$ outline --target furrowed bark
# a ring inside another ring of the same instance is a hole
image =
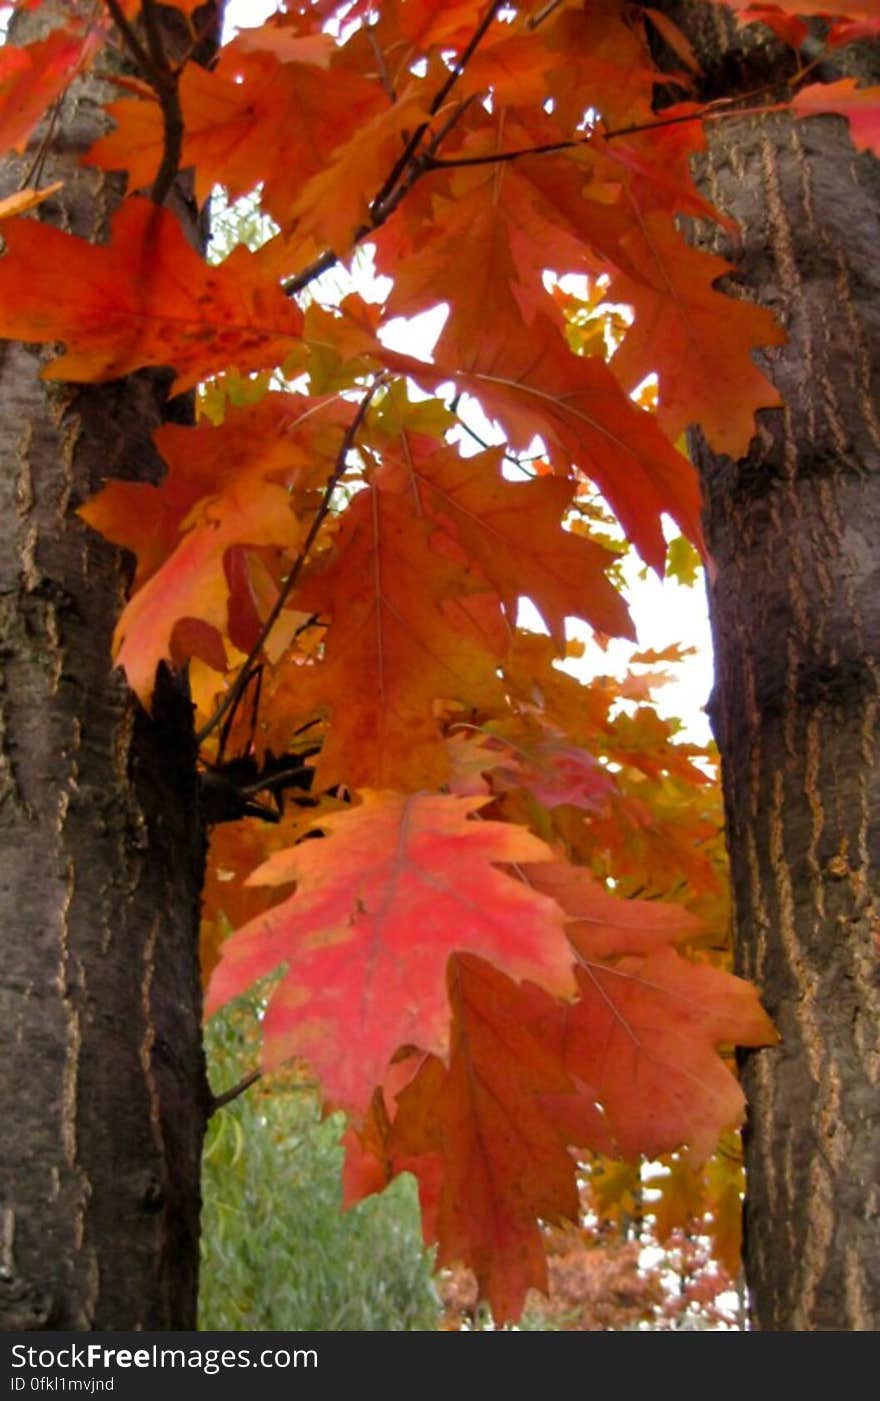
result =
[[[37,378],[47,354],[35,347],[5,342],[0,349],[0,906],[0,1023],[5,1071],[0,1088],[0,1327],[6,1330],[194,1328],[197,1285],[200,1153],[208,1099],[202,1048],[197,936],[204,842],[198,806],[191,704],[180,680],[161,674],[152,718],[141,710],[111,660],[111,635],[130,582],[132,562],[77,518],[74,509],[111,476],[155,482],[163,472],[149,435],[167,414],[168,373],[144,373],[104,386],[49,385]],[[71,87],[55,125],[43,179],[65,178],[65,187],[37,216],[93,241],[104,242],[123,188],[119,178],[75,168],[74,159],[107,125],[98,104],[112,94],[92,77]],[[25,155],[0,167],[3,195],[17,187],[44,135],[41,127]],[[33,18],[23,18],[17,41],[34,38]]]
[[[877,730],[880,650],[880,161],[854,150],[844,118],[830,116],[802,121],[776,114],[711,123],[701,181],[708,196],[742,226],[742,242],[726,246],[746,295],[777,311],[791,339],[765,361],[786,407],[759,413],[758,434],[741,462],[715,455],[696,431],[691,446],[705,488],[707,541],[714,565],[709,591],[717,670],[711,713],[721,753],[735,908],[737,970],[758,983],[783,1044],[744,1056],[743,1075],[748,1101],[745,1259],[754,1328],[765,1330],[876,1330],[880,1328],[880,759]],[[743,31],[720,9],[692,1],[663,5],[694,42],[704,71],[700,99],[730,96],[790,76],[791,62],[761,27]],[[814,75],[817,80],[851,75],[880,82],[880,45],[854,46]]]

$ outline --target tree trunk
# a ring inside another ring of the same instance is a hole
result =
[[[714,567],[709,588],[717,674],[711,712],[721,754],[735,909],[737,969],[757,981],[782,1037],[781,1047],[748,1054],[743,1067],[747,1097],[745,1251],[753,1327],[765,1330],[879,1330],[880,1326],[880,763],[877,740],[880,614],[880,162],[853,149],[845,120],[834,115],[800,122],[780,114],[710,123],[709,151],[701,172],[708,197],[739,222],[744,236],[728,252],[750,297],[777,311],[791,339],[766,359],[768,371],[786,402],[783,410],[762,412],[748,457],[738,462],[714,455],[696,432],[692,449],[704,483],[707,540]],[[762,27],[739,31],[728,14],[694,1],[664,5],[694,41],[704,72],[701,99],[733,95],[788,76],[790,60]],[[848,49],[837,71],[821,69],[815,81],[852,74],[880,81],[880,45]]]
[[[157,481],[163,470],[149,437],[164,415],[169,374],[145,373],[101,387],[51,386],[37,379],[44,355],[32,347],[6,342],[0,356],[0,436],[4,467],[0,481],[0,960],[0,1024],[5,1072],[0,1090],[0,1327],[7,1329],[161,1329],[194,1327],[197,1283],[200,1153],[208,1098],[203,1063],[197,934],[204,842],[198,803],[191,707],[184,686],[163,674],[152,719],[139,708],[110,659],[112,632],[131,577],[130,559],[98,537],[73,512],[110,476]],[[64,190],[41,207],[38,215],[92,241],[103,241],[122,188],[118,178],[74,169],[73,160],[107,126],[98,104],[110,94],[92,78],[75,84],[62,102],[43,179],[65,178]],[[42,127],[25,156],[0,167],[3,194],[17,187],[44,135]],[[34,38],[34,18],[25,16],[15,38]]]

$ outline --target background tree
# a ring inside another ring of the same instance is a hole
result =
[[[701,172],[703,189],[742,231],[729,248],[747,294],[776,311],[789,336],[768,365],[786,407],[759,414],[760,430],[744,458],[719,457],[697,434],[693,444],[707,499],[706,530],[712,565],[710,596],[717,676],[711,712],[722,761],[734,898],[737,966],[757,982],[782,1037],[781,1049],[749,1053],[744,1070],[748,1098],[746,1258],[755,1322],[760,1329],[876,1329],[880,1324],[880,1224],[873,1189],[880,1161],[878,1129],[878,901],[880,897],[880,756],[877,745],[880,602],[877,585],[880,510],[880,285],[874,253],[880,228],[880,170],[875,154],[855,148],[844,118],[830,115],[803,124],[786,112],[713,123]],[[806,66],[825,84],[880,82],[877,24],[863,25],[859,42],[828,46],[829,21],[806,22],[780,12],[766,25],[739,26],[731,14],[702,4],[663,5],[692,43],[701,69],[696,95],[704,102],[772,89],[784,98]]]
[[[198,868],[197,815],[214,827],[201,954],[211,1011],[268,977],[261,1068],[305,1057],[331,1105],[350,1111],[344,1186],[355,1201],[406,1169],[417,1175],[425,1231],[442,1263],[468,1263],[499,1321],[518,1316],[528,1289],[548,1282],[542,1223],[579,1219],[579,1159],[674,1155],[669,1189],[699,1188],[701,1165],[742,1116],[743,1098],[724,1056],[775,1040],[751,986],[728,975],[709,785],[698,756],[644,702],[649,678],[583,683],[560,668],[572,615],[600,637],[633,635],[615,580],[621,547],[664,570],[664,512],[701,549],[699,484],[675,441],[695,421],[721,462],[740,460],[790,411],[751,355],[785,340],[769,310],[715,290],[731,263],[682,239],[681,216],[734,227],[693,184],[705,126],[738,120],[741,87],[709,103],[690,100],[703,75],[685,33],[661,10],[609,1],[446,6],[415,0],[339,7],[295,2],[201,67],[204,14],[192,1],[110,0],[98,9],[68,5],[47,49],[7,50],[0,135],[15,148],[100,48],[133,64],[109,110],[114,128],[82,157],[86,169],[127,172],[127,193],[99,247],[47,218],[51,188],[21,189],[4,208],[0,333],[24,343],[65,343],[43,378],[128,389],[171,364],[174,401],[201,385],[198,422],[142,422],[167,470],[160,483],[113,480],[78,510],[91,527],[138,556],[131,594],[114,631],[115,654],[141,704],[160,726],[186,667],[196,717],[200,800],[196,814],[193,751],[163,746],[190,798],[174,840],[185,867]],[[201,206],[219,182],[233,198],[256,189],[276,231],[256,254],[241,246],[213,266],[187,240],[174,206],[182,168]],[[145,1013],[168,970],[148,936],[138,989],[142,1031],[130,1068],[151,1093],[165,1059],[191,1087],[185,1161],[199,1134],[200,1054],[188,999],[190,1039],[162,1035]],[[783,89],[765,79],[746,99],[761,111],[789,104],[788,125],[828,108],[846,113],[857,145],[876,146],[877,88],[829,85],[796,59]],[[444,303],[448,313],[431,361],[391,349],[388,323]],[[365,241],[391,286],[381,305],[338,284],[344,266]],[[805,723],[812,862],[827,837],[818,732]],[[817,31],[822,56],[877,34],[866,0],[848,0],[851,17]],[[780,811],[799,738],[789,711],[784,770],[751,796],[756,824]],[[785,917],[799,871],[780,818],[767,846]],[[115,1018],[122,1004],[64,1002],[73,969],[63,936],[60,988],[75,1051],[84,1016]],[[33,591],[31,535],[11,565],[16,628]],[[867,842],[842,833],[829,876],[865,870]],[[168,1321],[188,1314],[157,1279],[137,1317]],[[106,1327],[95,1305],[70,1307],[58,1299],[33,1315]],[[89,1095],[69,1057],[44,1109]],[[789,49],[806,35],[788,3],[770,14],[773,31]],[[867,1327],[868,1278],[849,1253],[847,1279]],[[83,776],[69,773],[53,811],[66,819]],[[653,69],[650,49],[663,42],[680,72]],[[866,410],[865,360],[856,357],[852,393]],[[67,1202],[68,1256],[76,1259],[81,1229]],[[522,626],[522,599],[540,614],[544,633]],[[153,1148],[171,1143],[152,1100]],[[217,1109],[260,1075],[258,1068],[212,1103]],[[576,296],[546,271],[581,274]],[[81,1149],[68,1128],[59,1139],[70,1163]],[[747,693],[749,723],[769,707]],[[714,0],[681,18],[715,17]],[[130,942],[109,957],[132,968]],[[164,1196],[156,1239],[168,1238]]]

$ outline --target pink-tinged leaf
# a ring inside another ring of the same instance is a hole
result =
[[[523,867],[522,874],[532,887],[556,900],[571,918],[566,930],[569,940],[581,956],[590,960],[636,954],[646,955],[694,937],[702,930],[702,923],[694,914],[677,904],[639,899],[625,899],[611,892],[587,869],[560,862]]]
[[[0,151],[23,151],[30,135],[40,120],[81,69],[87,66],[100,48],[102,37],[98,29],[92,29],[84,36],[66,28],[58,28],[41,41],[21,47],[6,43],[0,49]]]
[[[717,1053],[720,1046],[773,1044],[778,1038],[751,985],[711,966],[690,963],[668,948],[642,958],[623,958],[613,965],[589,961],[577,971],[580,1000],[571,1008],[568,1020],[566,1065],[593,1086],[622,1156],[655,1155],[686,1144],[697,1159],[711,1154],[722,1132],[741,1123],[746,1102],[738,1082]]]
[[[848,120],[853,144],[857,149],[870,151],[880,156],[880,85],[857,87],[854,79],[846,78],[830,84],[813,84],[800,90],[792,101],[792,107],[799,117],[831,113],[843,116]]]
[[[551,900],[497,869],[497,865],[550,859],[549,848],[522,828],[474,818],[487,799],[365,792],[359,807],[323,819],[326,839],[306,842],[273,856],[250,878],[258,884],[298,883],[295,894],[227,940],[208,993],[208,1011],[213,1011],[285,962],[288,972],[272,996],[264,1021],[264,1064],[271,1067],[296,1054],[311,1061],[331,1101],[362,1110],[399,1044],[417,1044],[431,1050],[443,1049],[449,1021],[444,978],[447,959],[454,950],[472,951],[496,960],[515,977],[531,977],[560,990],[571,986],[563,911]]]

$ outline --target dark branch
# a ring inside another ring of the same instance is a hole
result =
[[[432,140],[426,154],[419,155],[419,147],[431,123],[424,122],[412,133],[370,206],[370,220],[356,230],[352,242],[356,246],[371,234],[387,220],[419,178],[430,169],[434,151],[459,119],[473,97],[457,109],[452,118]],[[493,0],[469,42],[430,104],[429,113],[435,116],[460,78],[504,0]],[[287,296],[295,296],[319,277],[342,261],[331,249],[282,285]]]
[[[143,72],[152,83],[154,76],[150,56],[143,46],[134,28],[127,18],[118,0],[107,0],[107,7],[114,22],[127,48]]]
[[[164,49],[159,21],[154,0],[142,0],[143,18],[153,72],[153,83],[162,112],[163,122],[163,156],[151,193],[151,199],[158,205],[163,204],[179,171],[182,153],[184,126],[179,94],[179,76],[171,67]]]
[[[163,120],[163,151],[161,163],[151,191],[151,200],[158,205],[163,204],[179,171],[182,152],[184,126],[179,94],[179,76],[172,68],[165,53],[155,0],[143,0],[142,9],[147,45],[145,49],[136,31],[124,14],[118,0],[108,0],[108,9],[127,47],[156,94]]]
[[[254,1084],[262,1078],[262,1070],[256,1069],[244,1077],[234,1086],[219,1095],[212,1097],[208,1110],[208,1117],[210,1117],[219,1109],[230,1103],[246,1091]]]

